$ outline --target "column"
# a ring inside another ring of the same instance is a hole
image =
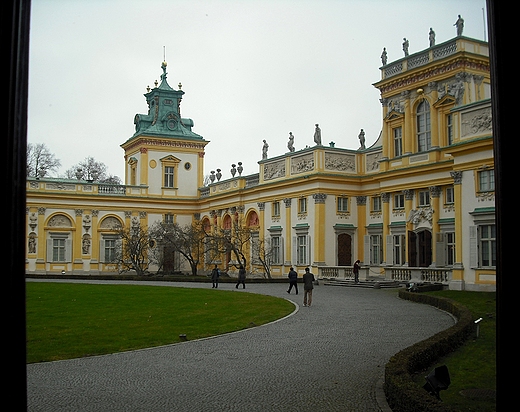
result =
[[[358,219],[358,224],[357,247],[357,256],[364,258],[358,260],[363,260],[362,264],[366,265],[370,264],[369,254],[369,250],[365,250],[365,246],[364,242],[365,240],[366,218],[366,206],[367,196],[356,196],[357,211]]]
[[[312,194],[315,203],[314,224],[314,251],[313,266],[325,266],[325,254],[327,238],[326,233],[326,213],[325,206],[327,195],[322,193]]]
[[[381,193],[382,205],[383,229],[383,233],[382,246],[384,255],[383,256],[383,262],[387,263],[390,259],[387,259],[388,254],[392,254],[393,253],[391,249],[389,250],[387,238],[390,234],[390,193]]]
[[[437,235],[440,230],[438,220],[439,222],[440,208],[440,199],[441,187],[437,186],[430,186],[429,189],[431,201],[431,207],[433,212],[431,226],[432,224],[432,267],[436,267],[437,251]]]
[[[463,260],[463,240],[462,213],[462,171],[449,172],[454,180],[454,195],[455,217],[455,261],[452,272],[452,280],[450,285],[450,289],[464,290],[464,271],[462,262]]]
[[[95,270],[98,273],[100,269],[99,267],[100,253],[100,239],[98,229],[98,220],[99,210],[91,210],[92,223],[91,254],[91,270]]]
[[[283,201],[285,205],[286,214],[285,225],[287,229],[286,234],[286,238],[284,242],[285,252],[284,254],[285,258],[285,266],[291,266],[292,262],[292,253],[291,255],[292,247],[292,235],[291,237],[292,232],[291,227],[292,229],[291,218],[291,204],[292,198],[284,198]]]
[[[409,154],[413,152],[413,143],[415,138],[413,124],[413,115],[409,97],[409,93],[410,92],[406,91],[401,94],[404,98],[405,120],[404,124],[403,137],[403,154]]]
[[[47,243],[45,233],[45,218],[46,208],[42,207],[39,207],[37,213],[38,213],[37,230],[37,248],[36,271],[44,274],[46,272],[46,268],[45,261],[46,263]]]
[[[74,228],[73,235],[72,266],[72,272],[81,271],[83,270],[82,251],[82,221],[83,209],[75,209],[75,223]]]
[[[405,198],[405,216],[410,216],[410,212],[413,208],[414,190],[407,189],[403,191]],[[407,217],[406,228],[406,241],[405,239],[407,253],[406,256],[407,265],[409,266],[410,264],[409,258],[410,254],[409,247],[409,232],[413,230],[413,223]]]

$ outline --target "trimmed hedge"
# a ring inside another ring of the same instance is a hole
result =
[[[439,359],[460,347],[474,333],[474,324],[471,311],[459,303],[450,299],[410,292],[403,289],[398,291],[400,298],[431,305],[448,312],[455,316],[458,320],[455,325],[407,348],[394,355],[385,366],[385,377],[384,390],[389,405],[394,412],[415,412],[419,411],[432,412],[454,412],[454,409],[444,404],[415,383],[412,378],[413,374],[425,369],[436,363]]]

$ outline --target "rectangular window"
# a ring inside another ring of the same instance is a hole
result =
[[[406,239],[405,235],[395,235],[393,236],[394,258],[394,265],[403,265],[406,261],[406,251],[405,246],[406,242],[405,239]]]
[[[455,233],[453,232],[447,232],[446,235],[446,264],[451,266],[454,264],[455,260]]]
[[[496,229],[495,225],[483,225],[479,227],[480,231],[480,235],[481,267],[496,267]]]
[[[453,132],[452,115],[450,114],[449,113],[446,117],[446,125],[447,143],[448,145],[452,145],[453,143]]]
[[[478,172],[479,186],[479,192],[493,191],[495,190],[494,181],[494,170],[484,170],[486,171],[482,171]]]
[[[394,157],[397,157],[402,155],[402,127],[398,127],[394,129],[393,129],[394,149]]]
[[[419,206],[429,206],[430,204],[430,195],[429,191],[420,191],[419,194]]]
[[[379,212],[382,210],[381,205],[381,197],[379,196],[377,196],[372,198],[372,211],[375,212]]]
[[[174,186],[174,167],[172,166],[165,166],[164,169],[164,187],[173,188]]]
[[[276,264],[278,264],[282,263],[281,260],[282,253],[281,246],[281,240],[280,236],[275,236],[271,237],[271,246],[272,262]]]
[[[164,217],[164,223],[169,224],[173,224],[174,222],[174,215],[172,214],[165,214]]]
[[[371,264],[378,265],[382,263],[382,235],[371,235],[370,238],[370,252],[371,250],[370,262]]]
[[[280,202],[273,202],[272,205],[272,217],[280,217]]]
[[[307,249],[308,247],[307,242],[308,236],[306,235],[298,235],[297,238],[297,264],[300,265],[307,265]]]
[[[105,239],[104,246],[104,256],[105,258],[104,262],[115,262],[116,260],[117,253],[116,252],[116,239]]]
[[[55,262],[64,262],[67,260],[65,259],[66,253],[66,249],[65,245],[66,245],[65,239],[61,238],[53,239],[52,240],[52,252],[53,250],[52,261]]]
[[[337,212],[348,212],[348,198],[346,197],[339,197],[338,195],[337,200]]]
[[[453,204],[454,202],[454,190],[453,186],[449,186],[451,187],[447,187],[445,191],[445,204]]]
[[[394,209],[404,209],[405,205],[404,200],[404,194],[397,194],[395,195],[394,196]]]
[[[302,213],[307,213],[307,198],[299,198],[298,201],[298,213],[304,214]]]

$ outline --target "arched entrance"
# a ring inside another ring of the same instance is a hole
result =
[[[414,267],[427,267],[431,265],[432,261],[432,233],[428,230],[423,230],[416,233],[411,231],[408,234],[408,249],[409,253],[408,256],[409,266]]]
[[[338,266],[352,266],[352,257],[351,240],[352,240],[350,235],[346,233],[342,233],[337,236],[337,261]]]

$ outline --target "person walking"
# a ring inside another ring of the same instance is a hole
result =
[[[245,286],[246,272],[243,266],[244,265],[240,265],[238,279],[236,286],[237,290],[240,283],[242,283],[243,287],[244,290],[245,288]]]
[[[298,294],[298,289],[297,280],[298,276],[296,270],[295,272],[293,267],[291,267],[289,272],[288,275],[289,280],[290,284],[289,288],[286,292],[290,294],[291,291],[293,286],[295,287],[296,294]]]
[[[211,273],[212,284],[212,288],[218,288],[218,281],[220,274],[220,272],[216,263],[215,266]]]
[[[353,270],[355,283],[359,283],[359,276],[360,264],[360,260],[356,260],[353,266]]]
[[[310,272],[309,268],[305,268],[305,274],[303,275],[304,287],[304,297],[303,304],[304,302],[304,307],[306,306],[310,307],[312,302],[312,298],[313,284],[315,280],[314,275]]]

